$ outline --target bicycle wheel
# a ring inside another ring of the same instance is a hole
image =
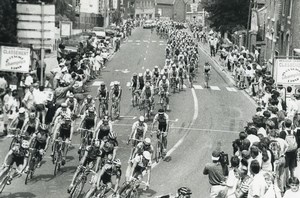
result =
[[[10,145],[9,150],[11,150],[11,149],[16,142],[17,144],[18,140],[15,138],[13,138]]]
[[[72,198],[78,198],[80,195],[83,189],[84,185],[84,180],[81,180],[77,182],[73,188],[74,189],[71,195]]]
[[[2,181],[0,185],[0,195],[2,193],[4,189],[7,184],[7,182],[9,178],[8,174]]]
[[[32,177],[31,174],[32,171],[30,170],[29,169],[26,175],[25,181],[25,185],[27,185],[29,179],[33,178]],[[31,177],[31,178],[30,178],[30,177]]]
[[[60,169],[60,164],[61,158],[59,153],[58,152],[57,156],[53,156],[55,157],[55,162],[54,173],[55,177],[57,173]]]
[[[120,186],[120,189],[119,193],[121,198],[125,198],[129,197],[130,194],[128,193],[130,193],[129,188],[130,188],[130,184],[123,184],[121,188]]]
[[[160,141],[157,141],[156,147],[155,150],[155,159],[156,163],[158,163],[160,159],[161,155],[161,146]]]

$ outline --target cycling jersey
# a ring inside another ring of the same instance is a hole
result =
[[[23,127],[25,119],[22,120],[18,118],[18,121],[16,127],[17,129],[21,129]]]
[[[98,99],[107,98],[108,94],[107,89],[102,90],[104,89],[98,89],[98,91],[100,98]]]
[[[137,121],[133,124],[132,130],[136,133],[135,134],[134,138],[137,139],[141,139],[139,138],[143,137],[144,131],[148,131],[147,130],[148,127],[146,123],[143,123],[141,126],[140,123],[141,122]]]
[[[137,155],[132,161],[133,163],[137,163],[137,164],[134,171],[133,176],[135,177],[142,174],[142,173],[147,167],[151,167],[152,163],[149,159],[148,163],[145,163],[143,160],[143,156],[141,155]]]
[[[139,80],[139,90],[142,90],[143,89],[145,84],[144,81],[143,77],[139,77],[138,82]]]
[[[137,88],[137,83],[138,85],[137,80],[137,78],[132,78],[131,81],[132,85],[130,86],[133,88]]]
[[[68,138],[70,138],[71,130],[71,123],[69,124],[62,123],[60,126],[59,131],[60,132],[59,137],[60,137],[64,140]]]
[[[153,74],[157,79],[159,77],[160,73],[159,71],[155,71],[154,69]]]
[[[178,75],[179,77],[183,77],[184,70],[182,68],[178,70]]]
[[[147,99],[151,97],[152,95],[151,88],[146,88],[145,91],[145,95]]]
[[[29,157],[29,153],[28,149],[25,149],[19,146],[15,146],[10,150],[12,150],[12,154],[8,156],[6,163],[7,165],[12,166],[15,162],[16,164],[16,166],[23,165],[24,165],[24,159]]]
[[[100,149],[94,146],[87,146],[86,148],[87,154],[87,158],[94,160],[98,158],[96,157],[100,157],[101,155]]]
[[[109,132],[110,134],[111,129],[110,125],[106,124],[108,125],[102,124],[101,123],[100,128],[98,135],[98,139],[101,140],[106,136],[108,136]]]
[[[73,111],[75,106],[75,102],[76,104],[77,102],[75,98],[72,99],[74,100],[72,100],[68,98],[66,101],[67,104],[71,111]]]
[[[209,67],[211,66],[204,66],[204,72],[207,73],[209,72],[211,68]]]
[[[150,74],[146,74],[145,77],[145,81],[147,82],[151,82],[152,76]]]
[[[95,121],[96,113],[91,113],[87,112],[85,116],[84,124],[85,124],[84,128],[89,129],[90,129],[95,126]]]
[[[39,150],[41,149],[45,149],[47,140],[49,136],[46,133],[42,135],[41,133],[37,133],[36,138],[35,149]]]
[[[119,141],[108,138],[104,138],[104,144],[102,150],[103,151],[101,156],[102,158],[106,156],[108,154],[112,154],[114,149],[114,148],[118,146],[118,142]]]
[[[156,114],[154,118],[155,121],[158,121],[158,129],[161,131],[166,132],[167,128],[167,122],[169,119],[168,115],[165,113],[162,115]]]
[[[115,176],[120,179],[122,174],[121,169],[113,166],[111,163],[106,163],[103,167],[104,173],[101,178],[101,180],[104,184],[111,183],[111,177],[114,176]]]

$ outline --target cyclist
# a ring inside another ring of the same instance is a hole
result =
[[[99,100],[99,110],[100,108],[100,104],[102,104],[102,102],[105,106],[106,110],[108,110],[108,103],[109,97],[109,93],[106,86],[104,82],[101,82],[99,89],[98,87],[98,92],[97,97]]]
[[[157,138],[159,138],[160,132],[164,132],[162,136],[163,154],[164,155],[166,154],[167,144],[167,138],[169,126],[169,116],[165,113],[163,109],[159,109],[158,114],[156,114],[153,120],[152,127],[152,132],[153,130],[155,125],[158,121],[158,130],[159,130],[157,134]]]
[[[89,146],[87,146],[84,154],[81,160],[80,159],[80,163],[76,170],[76,171],[73,177],[70,185],[68,189],[68,193],[70,192],[73,187],[79,172],[81,171],[83,167],[89,166],[90,163],[93,163],[93,168],[95,168],[94,171],[97,172],[99,167],[101,155],[100,149],[100,141],[98,140],[94,140],[92,144]]]
[[[195,76],[195,72],[194,74],[195,68],[193,60],[194,60],[193,57],[188,65],[188,72],[190,85],[191,89],[193,86],[193,80]]]
[[[136,155],[140,155],[145,151],[146,151],[150,152],[151,156],[154,152],[154,149],[152,145],[151,144],[151,139],[149,138],[144,138],[146,139],[142,142],[140,142],[137,144],[133,154],[133,159]]]
[[[87,96],[84,100],[81,106],[79,113],[81,114],[81,113],[86,111],[89,107],[93,107],[96,111],[95,102],[95,100],[93,99],[91,95],[87,95]]]
[[[177,196],[174,198],[190,198],[192,193],[190,189],[187,187],[182,187],[178,189],[177,192]]]
[[[127,179],[126,180],[126,181],[130,181],[134,178],[136,178],[141,181],[142,179],[144,174],[148,173],[148,176],[145,190],[146,190],[150,187],[151,169],[151,164],[152,166],[151,160],[151,156],[150,152],[146,151],[144,151],[141,155],[137,155],[136,157],[131,160],[131,162],[128,167],[128,172],[129,174]]]
[[[148,83],[152,84],[152,74],[150,70],[151,69],[146,69],[145,73],[144,74],[144,81],[146,85]]]
[[[65,102],[70,110],[71,110],[71,114],[73,115],[72,118],[75,115],[77,115],[78,106],[78,102],[76,98],[75,98],[73,93],[70,92],[68,96],[68,97]]]
[[[104,137],[108,136],[111,131],[112,133],[112,124],[109,120],[108,116],[104,116],[104,118],[103,119],[99,121],[95,130],[95,136],[94,138],[101,140],[103,140]]]
[[[56,138],[58,132],[59,134],[59,138],[66,142],[67,147],[71,142],[73,135],[73,124],[71,118],[72,117],[66,116],[59,122],[57,127],[58,129],[58,130],[54,132],[54,140],[58,139]],[[66,154],[68,150],[67,148],[64,148],[63,152],[62,161],[62,165],[66,164],[65,163]],[[53,157],[54,150],[55,146],[53,145],[52,149],[52,153],[51,156]]]
[[[148,127],[148,125],[143,121],[145,121],[144,116],[140,116],[138,121],[137,121],[133,124],[131,133],[128,140],[128,144],[132,139],[136,139],[132,141],[132,147],[131,151],[130,160],[133,156],[133,153],[136,145],[138,144],[138,140],[144,141]]]
[[[101,152],[101,156],[102,162],[110,155],[112,156],[112,160],[114,160],[116,156],[116,154],[118,147],[118,142],[116,138],[117,138],[116,134],[114,132],[110,132],[108,136],[105,137],[101,143],[100,148]]]
[[[164,97],[166,97],[167,109],[168,111],[169,109],[169,90],[170,86],[169,82],[165,76],[164,75],[162,79],[159,83],[159,94],[161,98]]]
[[[34,135],[35,141],[34,148],[36,149],[38,161],[37,167],[39,167],[41,166],[41,162],[45,153],[46,153],[50,140],[49,132],[47,126],[45,124],[41,124],[43,125],[40,125],[37,131]]]
[[[170,58],[169,56],[165,61],[165,65],[168,69],[169,67],[170,69],[172,62]]]
[[[204,69],[203,73],[205,78],[205,87],[208,88],[209,88],[208,82],[210,78],[211,70],[211,65],[207,62],[205,62]]]
[[[116,104],[118,108],[118,113],[120,113],[120,103],[121,99],[122,91],[120,84],[117,80],[116,82],[115,80],[114,85],[110,92],[110,96],[112,100],[112,103],[116,103]]]
[[[164,66],[163,70],[162,70],[164,74],[164,75],[168,80],[169,78],[169,67],[168,66]],[[171,65],[170,66],[171,68]]]
[[[149,100],[151,108],[150,109],[151,114],[153,110],[154,98],[154,92],[153,87],[149,84],[151,83],[147,82],[141,93],[141,102],[143,103],[146,101],[144,100]]]
[[[139,73],[138,80],[138,89],[140,92],[141,94],[141,92],[144,87],[145,83],[144,78],[142,73]]]
[[[0,178],[3,178],[3,176],[11,167],[15,163],[16,163],[17,169],[17,175],[21,175],[23,171],[24,171],[27,164],[29,153],[28,148],[29,150],[29,143],[27,140],[23,140],[21,144],[20,143],[16,143],[7,154],[4,159],[4,163],[0,172]],[[8,185],[11,184],[11,181],[15,175],[11,175],[9,180],[7,182]]]
[[[155,87],[157,85],[157,81],[158,81],[160,75],[160,71],[158,66],[154,66],[154,68],[152,72],[153,76],[152,74],[152,82]]]
[[[134,96],[137,89],[138,91],[138,80],[137,73],[133,73],[133,75],[131,79],[130,89],[131,89],[132,97],[131,99],[133,105],[134,103],[133,104],[134,100]],[[139,93],[140,95],[140,92]]]
[[[175,83],[176,89],[179,81],[178,73],[178,69],[177,69],[175,64],[172,64],[172,69],[170,71],[169,75],[171,83],[171,84],[174,83]]]
[[[23,128],[25,120],[29,119],[28,118],[28,114],[26,112],[25,108],[21,107],[19,110],[18,114],[16,115],[10,124],[10,126],[8,128],[9,131],[14,129],[18,129],[21,130]]]
[[[93,183],[92,186],[88,192],[85,197],[88,198],[95,192],[96,188],[101,186],[101,184],[107,185],[106,191],[105,194],[109,192],[113,185],[112,184],[112,176],[116,176],[116,178],[114,188],[114,194],[116,195],[121,177],[122,173],[121,168],[121,163],[120,159],[116,159],[114,160],[108,160],[104,165],[100,171],[96,175]]]
[[[57,129],[57,125],[60,121],[62,118],[67,117],[71,117],[72,115],[72,111],[71,113],[70,107],[69,109],[67,103],[63,103],[62,102],[61,107],[59,107],[56,111],[54,117],[53,117],[51,125],[53,126],[53,131],[56,131]]]
[[[178,69],[178,74],[179,82],[181,85],[182,86],[183,86],[184,78],[186,78],[186,71],[183,66],[180,65]]]
[[[40,120],[36,117],[36,113],[34,112],[30,112],[28,117],[24,122],[24,124],[21,130],[22,131],[21,133],[25,135],[27,137],[29,137],[25,139],[29,140],[33,137],[32,136],[37,130],[40,123]]]

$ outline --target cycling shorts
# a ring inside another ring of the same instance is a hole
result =
[[[106,173],[104,173],[101,178],[101,180],[103,183],[104,184],[111,183],[112,182],[111,179],[112,178],[111,175],[110,175]]]
[[[95,126],[94,120],[86,119],[83,124],[83,128],[90,130],[91,128]]]
[[[66,129],[60,128],[60,129],[59,138],[60,136],[63,140],[67,140],[65,139],[70,138],[71,128],[70,129]]]
[[[46,145],[46,142],[42,142],[36,141],[35,145],[35,149],[40,150],[41,149],[45,149]]]
[[[137,178],[144,173],[142,172],[146,170],[146,169],[147,168],[143,167],[137,165],[134,170],[133,173],[133,177],[135,178]]]
[[[159,123],[158,125],[158,129],[161,131],[166,132],[167,128],[167,123]]]
[[[17,156],[13,154],[11,155],[9,155],[6,162],[7,165],[11,166],[15,163],[18,168],[19,165],[23,165],[24,164],[24,160],[25,156]]]
[[[84,168],[85,167],[91,163],[92,162],[93,162],[93,166],[92,169],[95,165],[95,163],[96,159],[90,158],[88,156],[83,164]]]

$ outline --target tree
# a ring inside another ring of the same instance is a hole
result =
[[[203,1],[202,1],[204,8],[209,14],[208,19],[210,22],[210,26],[218,31],[222,33],[229,32],[233,33],[233,29],[235,29],[238,27],[243,27],[245,30],[247,26],[248,17],[248,13],[250,4],[250,0],[205,0]]]
[[[14,0],[0,0],[0,42],[3,43],[17,43],[17,20],[16,13],[16,1]]]

